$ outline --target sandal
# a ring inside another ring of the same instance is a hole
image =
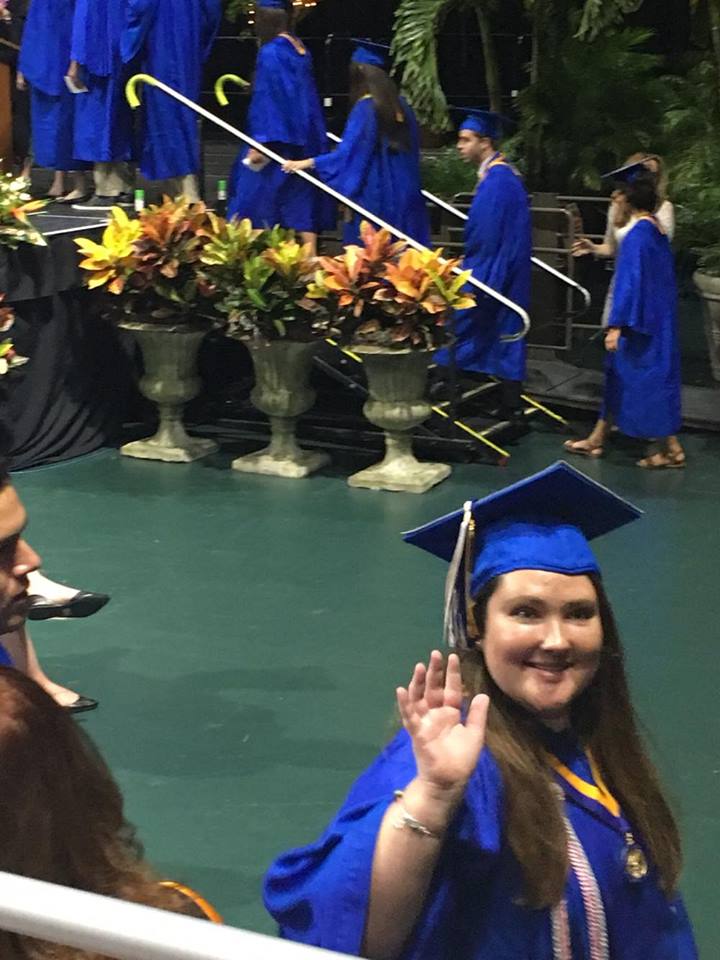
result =
[[[578,440],[568,440],[564,442],[564,449],[570,453],[593,458],[599,458],[603,455],[604,449],[602,444],[595,444],[587,439],[582,439]]]
[[[679,452],[675,454],[670,454],[660,452],[647,456],[636,462],[636,465],[644,469],[675,469],[684,468],[686,464],[684,452]]]

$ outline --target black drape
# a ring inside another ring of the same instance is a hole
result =
[[[13,306],[17,318],[11,334],[17,351],[30,359],[28,363],[6,376],[5,419],[12,433],[11,468],[18,469],[68,459],[99,449],[113,436],[126,408],[126,401],[133,380],[128,359],[115,326],[101,316],[101,299],[83,288],[76,246],[68,234],[50,238],[47,248],[24,244],[16,251],[0,249],[0,289],[6,293],[5,302]]]

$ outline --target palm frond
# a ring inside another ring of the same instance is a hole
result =
[[[643,0],[585,0],[579,27],[576,35],[579,39],[588,40],[595,40],[599,34],[622,22],[627,15],[638,10],[642,4]]]
[[[440,23],[448,9],[455,4],[457,0],[402,0],[396,11],[392,52],[396,66],[403,69],[403,93],[416,112],[420,122],[438,131],[450,130],[447,112],[447,102],[439,80],[437,57],[437,36]]]

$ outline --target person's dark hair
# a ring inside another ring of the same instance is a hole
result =
[[[659,200],[656,175],[648,171],[638,176],[633,182],[623,185],[619,191],[624,194],[630,206],[634,210],[653,214],[659,206]]]
[[[292,6],[286,2],[286,9],[258,7],[255,12],[255,33],[261,45],[269,42],[280,34],[291,31],[293,26]]]
[[[7,458],[1,455],[0,456],[0,487],[7,485],[10,481],[10,477],[9,462]]]
[[[11,668],[0,668],[0,767],[3,779],[0,794],[0,870],[7,872],[183,913],[186,905],[180,895],[160,885],[142,857],[142,848],[131,826],[124,817],[122,794],[94,744],[74,721],[40,686],[23,674]],[[89,956],[83,952],[0,931],[0,956],[5,960],[78,960]]]
[[[572,725],[585,749],[590,749],[612,793],[617,797],[629,821],[644,842],[659,873],[664,890],[675,891],[681,869],[682,855],[678,828],[655,771],[643,744],[631,701],[624,665],[624,654],[614,616],[600,577],[591,573],[590,578],[596,590],[603,632],[603,648],[598,670],[589,686],[572,705]],[[500,690],[488,672],[480,647],[463,654],[462,670],[467,696],[485,692],[491,697],[486,742],[501,771],[506,797],[506,826],[508,842],[522,869],[527,904],[539,908],[555,905],[564,895],[568,866],[566,834],[551,775],[538,736],[538,721]],[[496,578],[482,590],[474,602],[474,619],[482,636],[485,629],[488,603],[502,578]]]
[[[392,150],[399,152],[408,152],[411,148],[411,135],[407,119],[395,83],[385,70],[375,65],[350,62],[350,104],[353,105],[364,96],[371,96],[378,119],[381,135],[386,138]]]

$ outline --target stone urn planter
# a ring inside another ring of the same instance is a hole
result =
[[[186,463],[199,459],[217,451],[218,446],[213,440],[191,437],[186,433],[182,419],[184,405],[200,393],[201,381],[197,373],[197,354],[206,330],[189,324],[163,325],[138,321],[123,321],[119,326],[132,332],[140,347],[144,360],[145,372],[139,383],[141,394],[156,404],[159,412],[159,424],[154,436],[125,444],[121,448],[121,454],[137,458]]]
[[[720,381],[720,278],[697,270],[693,275],[693,280],[702,300],[703,306],[704,324],[709,353],[712,374],[714,381]]]
[[[397,350],[363,346],[353,348],[364,360],[370,396],[364,407],[364,413],[368,420],[385,431],[386,454],[382,461],[351,476],[348,480],[349,486],[423,494],[450,475],[452,469],[447,464],[419,462],[412,452],[412,430],[430,416],[431,406],[426,397],[428,369],[430,355],[427,351]]]
[[[255,385],[251,393],[253,406],[268,416],[271,428],[271,442],[266,448],[232,461],[233,469],[244,472],[298,479],[306,477],[330,462],[328,454],[315,451],[305,451],[298,446],[295,436],[296,419],[314,405],[315,394],[308,383],[313,357],[318,345],[314,342],[298,342],[286,340],[277,340],[266,343],[248,344],[255,369]]]

